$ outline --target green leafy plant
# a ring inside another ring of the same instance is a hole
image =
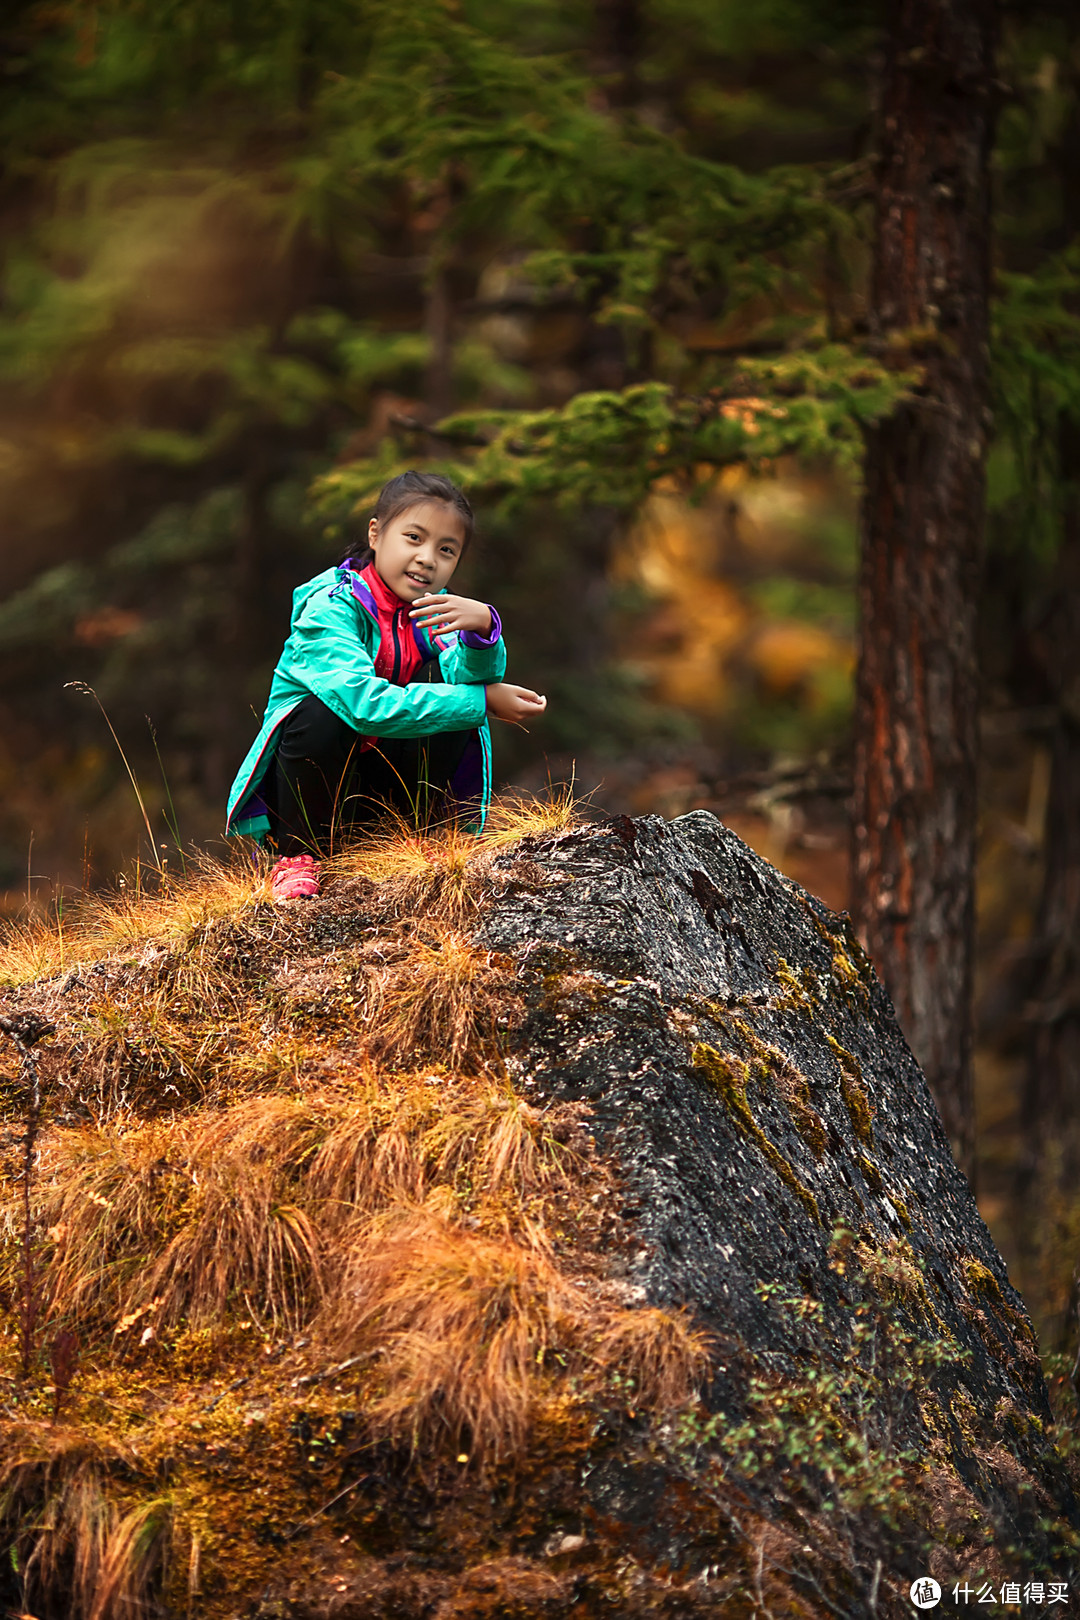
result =
[[[781,1283],[760,1284],[756,1292],[783,1316],[789,1350],[753,1365],[738,1390],[738,1414],[686,1407],[672,1426],[671,1449],[694,1480],[765,1496],[793,1517],[807,1537],[825,1535],[840,1552],[873,1608],[884,1569],[904,1544],[919,1549],[927,1538],[927,1519],[920,1484],[928,1469],[937,1464],[937,1443],[924,1415],[939,1399],[938,1377],[967,1360],[968,1350],[905,1324],[878,1271],[872,1276],[853,1234],[841,1225],[833,1232],[833,1267],[844,1279],[844,1292],[833,1303],[789,1292]],[[819,1579],[806,1568],[783,1568],[783,1576],[811,1586]]]

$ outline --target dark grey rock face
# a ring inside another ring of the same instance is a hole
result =
[[[532,1008],[509,1057],[515,1084],[535,1101],[587,1100],[600,1146],[616,1165],[624,1194],[619,1265],[641,1303],[688,1307],[697,1318],[766,1367],[805,1365],[808,1333],[757,1291],[762,1282],[822,1303],[816,1346],[824,1362],[838,1353],[829,1325],[852,1302],[843,1254],[859,1254],[863,1277],[877,1280],[898,1322],[917,1338],[950,1346],[956,1359],[937,1381],[944,1402],[938,1429],[955,1465],[1008,1430],[1011,1452],[1069,1513],[1069,1494],[1041,1430],[1050,1414],[1031,1324],[950,1149],[935,1103],[850,924],[768,865],[706,811],[674,820],[625,818],[523,845],[495,865],[503,889],[484,912],[481,941],[516,958]],[[723,1410],[729,1397],[720,1368],[710,1398]]]

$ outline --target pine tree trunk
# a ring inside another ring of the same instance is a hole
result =
[[[638,69],[642,50],[643,28],[640,0],[595,0],[593,12],[592,71],[604,84],[604,94],[611,108],[628,108],[637,101],[640,90]]]
[[[888,44],[881,109],[872,320],[884,354],[925,372],[918,394],[868,434],[860,589],[860,647],[857,685],[853,910],[858,928],[890,991],[906,1034],[935,1092],[958,1160],[970,1176],[974,1168],[971,1060],[977,690],[975,623],[984,505],[984,465],[988,417],[989,164],[992,142],[996,0],[899,0]]]

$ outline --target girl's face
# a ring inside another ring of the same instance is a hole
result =
[[[369,543],[374,553],[375,569],[383,581],[402,601],[411,602],[428,593],[437,593],[450,581],[464,548],[465,529],[462,517],[452,506],[436,498],[417,503],[382,526],[373,518],[369,524]]]

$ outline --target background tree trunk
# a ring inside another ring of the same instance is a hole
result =
[[[604,83],[604,92],[609,105],[614,108],[629,108],[637,101],[640,91],[638,67],[642,52],[643,22],[639,0],[595,0],[592,63],[593,71]]]
[[[1042,891],[1027,965],[1024,1016],[1028,1033],[1022,1106],[1023,1146],[1017,1183],[1022,1216],[1018,1225],[1029,1263],[1044,1237],[1038,1217],[1049,1183],[1068,1196],[1080,1182],[1080,422],[1064,410],[1058,428],[1061,527],[1059,547],[1045,614],[1032,638],[1033,661],[1043,684],[1037,699],[1055,711],[1045,832]],[[1080,72],[1069,83],[1071,111],[1055,153],[1063,203],[1059,247],[1066,247],[1080,231]],[[1074,1331],[1074,1321],[1062,1325],[1067,1336]]]
[[[880,114],[879,175],[871,315],[885,353],[925,369],[919,395],[870,432],[867,450],[860,589],[860,648],[857,686],[853,908],[857,925],[886,982],[911,1045],[935,1093],[959,1163],[973,1174],[972,991],[977,690],[975,620],[984,506],[984,464],[987,433],[990,200],[989,163],[992,141],[996,0],[900,0],[888,40]]]
[[[1073,1196],[1080,1177],[1080,425],[1064,415],[1059,427],[1062,532],[1047,610],[1032,640],[1045,682],[1045,699],[1056,711],[1050,747],[1050,775],[1046,814],[1042,889],[1035,925],[1024,965],[1026,1059],[1021,1105],[1023,1139],[1017,1182],[1019,1209],[1017,1232],[1026,1264],[1039,1264],[1039,1252],[1048,1244],[1072,1246],[1068,1233],[1051,1232],[1059,1205],[1050,1192]],[[1066,1339],[1075,1331],[1073,1322],[1060,1323]]]

